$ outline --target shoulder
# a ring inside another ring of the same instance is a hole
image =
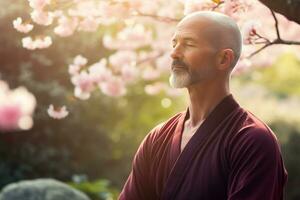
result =
[[[147,160],[151,160],[150,158],[152,157],[153,153],[153,149],[157,149],[161,147],[162,146],[166,146],[164,142],[168,142],[171,137],[175,129],[180,118],[185,116],[185,112],[180,112],[182,113],[178,113],[170,118],[164,122],[159,124],[152,129],[145,137],[141,143],[139,147],[135,156],[135,159],[144,158]]]
[[[280,146],[276,136],[273,132],[264,122],[259,119],[254,115],[248,111],[245,111],[247,115],[243,123],[237,132],[233,136],[231,139],[230,150],[231,148],[231,156],[238,154],[247,154],[264,156],[277,157],[280,153]]]
[[[148,141],[154,142],[158,140],[162,139],[168,136],[171,131],[169,130],[175,129],[180,119],[181,118],[185,116],[185,111],[178,113],[171,117],[167,120],[155,126],[147,135],[145,139],[150,140]]]
[[[277,144],[278,142],[277,138],[273,131],[271,130],[269,126],[249,111],[245,111],[247,112],[247,118],[244,123],[243,127],[240,131],[240,134],[244,134],[246,139],[253,140],[257,142],[266,143],[272,143]]]

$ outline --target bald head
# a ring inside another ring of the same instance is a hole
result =
[[[237,25],[234,20],[227,16],[223,14],[215,12],[209,11],[198,11],[200,12],[195,12],[186,16],[178,23],[177,28],[179,29],[185,26],[192,26],[198,36],[205,38],[212,46],[218,50],[227,49],[231,49],[234,53],[234,57],[231,65],[232,69],[236,64],[239,58],[241,53],[242,43],[242,39],[240,31]]]

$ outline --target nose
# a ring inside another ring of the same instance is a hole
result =
[[[181,51],[179,45],[176,45],[173,49],[170,54],[170,57],[173,59],[179,59],[183,57],[181,56],[183,56]]]

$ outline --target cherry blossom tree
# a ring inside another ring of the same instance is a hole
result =
[[[270,1],[246,0],[149,0],[142,1],[137,0],[28,0],[32,11],[25,20],[17,16],[13,23],[14,28],[24,34],[25,38],[21,39],[23,47],[32,50],[46,48],[52,45],[57,37],[68,37],[79,32],[89,32],[97,34],[100,29],[103,34],[102,41],[98,41],[112,54],[106,57],[100,57],[98,62],[90,63],[86,54],[78,49],[78,54],[69,65],[70,80],[74,86],[74,96],[83,100],[88,99],[93,91],[97,89],[108,96],[119,97],[126,94],[128,86],[140,80],[146,80],[151,83],[145,86],[145,92],[151,96],[163,91],[170,95],[178,95],[180,91],[170,88],[165,82],[161,82],[161,77],[167,75],[171,61],[169,54],[171,47],[171,39],[176,23],[185,15],[195,11],[204,10],[209,10],[223,13],[235,19],[240,27],[243,35],[243,53],[240,60],[235,68],[235,75],[252,68],[250,66],[260,66],[265,67],[269,66],[275,61],[277,56],[285,52],[290,51],[300,58],[299,48],[300,42],[300,26],[294,22],[299,22],[293,11],[289,12],[283,9],[279,9],[278,4]],[[45,36],[30,35],[35,26],[45,26]],[[288,19],[276,12],[285,14]],[[271,8],[266,7],[264,3]]]
[[[289,19],[290,20],[294,21],[299,24],[300,24],[300,17],[299,13],[300,7],[300,2],[297,0],[260,0],[260,1],[271,9],[283,15]]]

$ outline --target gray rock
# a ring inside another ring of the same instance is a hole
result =
[[[0,194],[0,200],[90,200],[85,194],[80,191],[73,188],[66,184],[53,179],[38,179],[32,180],[22,181],[5,186]]]

